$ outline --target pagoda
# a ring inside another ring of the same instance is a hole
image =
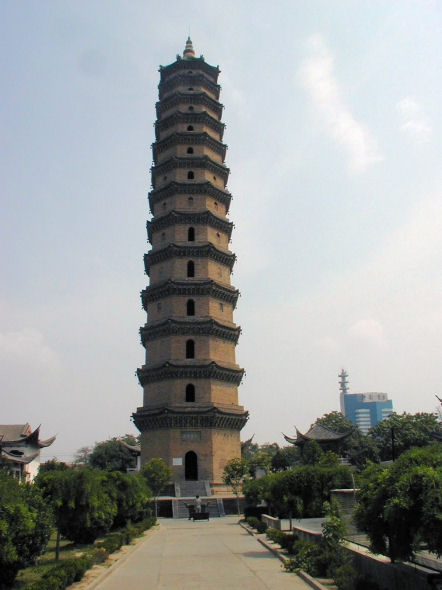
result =
[[[160,66],[159,100],[156,105],[155,141],[153,145],[152,188],[149,194],[149,204],[152,217],[147,223],[147,235],[152,249],[143,257],[150,285],[141,293],[143,307],[147,313],[147,321],[140,331],[142,344],[146,349],[146,362],[137,372],[144,394],[143,404],[133,415],[134,422],[141,433],[141,464],[160,456],[172,469],[175,483],[190,481],[204,482],[206,491],[216,492],[221,486],[223,469],[229,459],[240,457],[240,433],[249,415],[238,403],[238,387],[245,371],[236,364],[235,349],[241,330],[233,321],[233,314],[239,294],[230,281],[235,255],[228,249],[233,225],[227,218],[231,197],[226,188],[229,172],[224,163],[227,148],[223,141],[224,124],[221,120],[223,106],[219,103],[220,87],[218,83],[219,68],[207,64],[202,56],[196,57],[189,37],[182,55],[168,66]]]

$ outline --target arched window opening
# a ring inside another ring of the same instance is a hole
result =
[[[195,276],[195,266],[193,261],[188,261],[187,264],[187,277],[191,277],[190,278]]]
[[[161,235],[161,241],[165,241],[165,232],[162,232]]]
[[[194,179],[194,173],[193,171],[189,171],[187,174],[187,178],[190,179]]]
[[[194,316],[195,314],[195,304],[194,300],[190,299],[189,299],[186,304],[186,308],[187,316]]]
[[[188,108],[189,111],[193,111],[194,109],[194,108],[191,104]]]
[[[222,313],[224,310],[224,308],[223,303],[219,303],[219,308]]]
[[[217,179],[217,177],[215,176],[213,176],[213,180],[216,181]]]
[[[188,230],[188,241],[195,241],[195,228],[193,227],[189,227]]]
[[[194,152],[194,151],[193,147],[188,147],[187,149],[187,153],[189,154],[193,154]]]
[[[166,209],[166,202],[163,202],[162,204],[162,208],[165,209]]]
[[[193,87],[189,87],[188,90],[189,91],[193,91],[194,90]]]
[[[185,396],[185,401],[188,402],[195,402],[195,386],[192,384],[188,384],[186,385]]]
[[[191,125],[188,125],[187,127],[187,131],[193,131],[194,129],[195,128]]]
[[[193,197],[188,197],[188,203],[189,207],[192,207],[194,203],[194,201]]]
[[[194,481],[198,480],[198,459],[196,453],[193,451],[188,451],[185,455],[185,479],[188,480],[194,480]]]
[[[215,200],[214,205],[215,210],[218,210],[218,204]]]
[[[218,232],[216,233],[217,241],[220,242],[220,233]]]
[[[186,359],[194,359],[195,357],[195,344],[194,340],[190,339],[186,341]]]

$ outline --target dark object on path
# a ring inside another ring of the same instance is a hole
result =
[[[209,520],[209,512],[202,511],[200,512],[195,512],[193,516],[193,521],[198,520]]]

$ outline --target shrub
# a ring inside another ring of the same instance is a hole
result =
[[[303,570],[313,576],[323,575],[324,572],[320,562],[320,547],[315,543],[298,540],[293,543],[293,554],[294,556],[284,563],[284,567],[287,571],[296,572]]]
[[[92,564],[92,558],[85,556],[81,556],[83,557],[67,559],[47,571],[42,577],[40,581],[36,582],[29,586],[29,590],[63,590],[70,585],[81,580],[84,574]]]
[[[267,528],[267,525],[255,517],[247,517],[246,521],[252,528],[256,529],[258,533],[262,533],[266,532]]]
[[[38,555],[43,552],[49,539],[53,524],[52,512],[49,506],[45,503],[38,490],[29,484],[18,485],[18,481],[5,472],[0,472],[0,587],[12,585],[19,569],[33,563]]]
[[[282,531],[275,529],[267,529],[266,534],[269,539],[278,544],[289,553],[293,555],[293,548],[294,542],[299,539],[297,536],[291,533],[285,533]]]

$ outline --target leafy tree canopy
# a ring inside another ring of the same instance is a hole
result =
[[[149,488],[152,492],[155,499],[158,497],[166,485],[172,478],[172,471],[161,458],[153,458],[143,466],[140,473],[145,479]]]
[[[435,443],[422,448],[414,448],[403,453],[396,462],[387,468],[371,464],[362,474],[362,483],[358,496],[359,500],[355,516],[358,526],[368,534],[373,552],[388,555],[392,561],[399,559],[409,559],[419,547],[421,542],[425,542],[429,550],[439,555],[442,553],[442,449],[441,444]]]
[[[438,419],[435,414],[427,413],[407,414],[409,413],[398,414],[394,413],[387,418],[379,423],[369,431],[368,437],[371,438],[379,450],[381,460],[388,460],[392,458],[392,432],[394,439],[395,456],[397,457],[405,451],[413,447],[420,447],[430,444],[432,440],[430,433],[435,431],[442,433],[442,426],[438,423]]]
[[[122,441],[132,445],[137,443],[135,438],[131,435],[126,435],[123,437],[115,437],[109,440],[96,443],[88,458],[88,464],[93,467],[107,471],[120,471],[125,473],[127,469],[135,467],[136,463],[136,459],[131,451],[121,444]]]
[[[35,483],[41,490],[43,495],[53,507],[57,526],[62,535],[71,540],[78,543],[86,543],[94,541],[97,537],[109,530],[117,512],[117,504],[106,478],[106,474],[99,470],[85,467],[74,469],[49,471],[38,474]]]
[[[231,487],[237,499],[238,515],[240,511],[239,504],[239,494],[242,488],[242,484],[249,472],[249,467],[248,462],[243,459],[237,458],[233,458],[225,465],[222,477],[223,482],[227,485]]]
[[[53,524],[53,519],[51,509],[44,501],[36,487],[29,484],[23,484],[19,485],[17,480],[12,478],[6,471],[0,471],[0,586],[12,584],[19,569],[34,562],[37,556],[43,552],[49,539]]]
[[[271,468],[274,472],[287,470],[293,467],[301,462],[301,455],[300,450],[296,445],[291,445],[280,448],[274,455],[271,460]]]
[[[354,429],[355,427],[353,423],[348,419],[340,412],[336,411],[332,411],[332,412],[325,414],[320,418],[316,419],[316,423],[320,424],[326,428],[334,432],[340,433],[344,433]]]

